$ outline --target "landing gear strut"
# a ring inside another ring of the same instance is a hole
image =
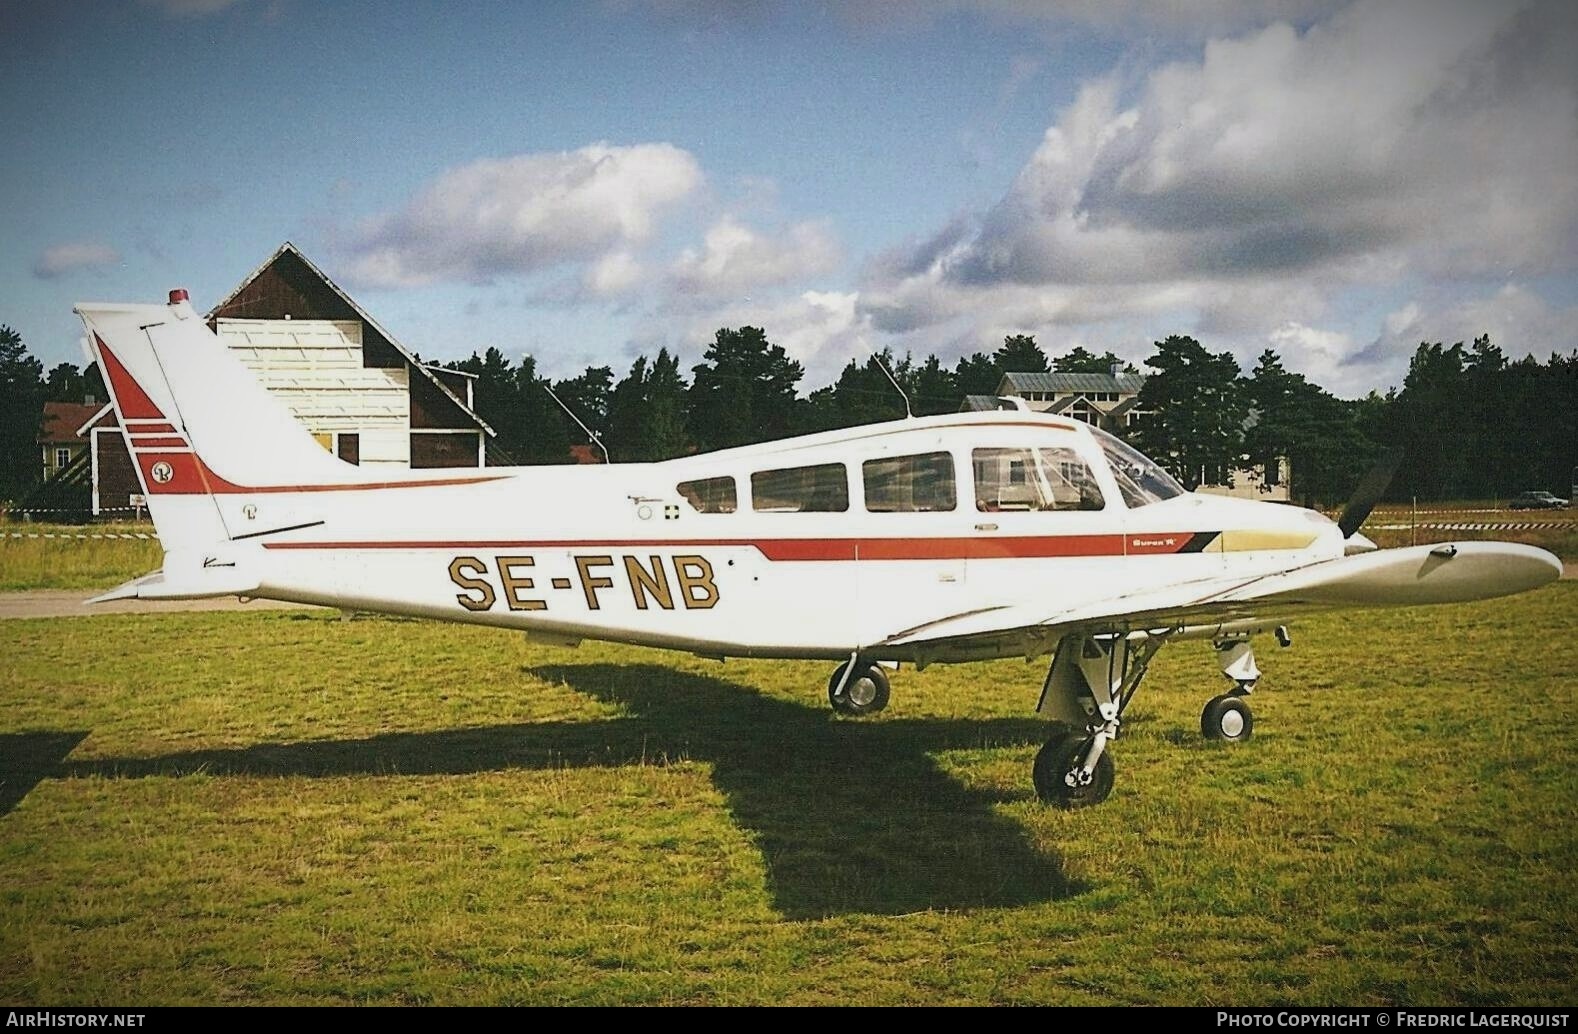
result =
[[[1167,637],[1161,635],[1110,634],[1097,636],[1067,635],[1059,645],[1044,685],[1039,711],[1061,720],[1037,756],[1033,770],[1033,783],[1041,801],[1066,808],[1078,808],[1102,803],[1111,792],[1116,768],[1106,747],[1118,734],[1121,719],[1152,659]]]
[[[1066,635],[1059,643],[1036,710],[1054,721],[1051,736],[1036,756],[1032,779],[1039,799],[1069,809],[1099,804],[1109,796],[1114,780],[1114,764],[1108,748],[1118,734],[1121,719],[1156,652],[1178,630]],[[1211,699],[1202,711],[1201,730],[1206,739],[1237,743],[1253,735],[1253,715],[1247,701],[1260,676],[1248,634],[1228,633],[1213,641],[1222,674],[1234,685],[1230,691]],[[1286,627],[1278,626],[1274,632],[1281,647],[1291,645]]]
[[[836,713],[857,717],[878,713],[887,705],[890,694],[890,682],[880,665],[868,663],[857,657],[840,665],[830,677],[828,688],[829,702]]]

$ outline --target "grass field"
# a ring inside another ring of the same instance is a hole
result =
[[[74,536],[140,534],[153,535],[152,524],[54,525],[0,521],[0,591],[39,589],[84,589],[107,588],[159,568],[163,553],[156,539],[100,538],[78,538]]]
[[[1555,527],[1484,530],[1445,529],[1428,527],[1380,530],[1369,526],[1378,523],[1408,523],[1405,515],[1399,521],[1394,518],[1372,518],[1363,532],[1382,548],[1452,541],[1500,541],[1524,543],[1549,550],[1568,562],[1578,562],[1578,520]],[[1482,521],[1489,523],[1505,521],[1538,521],[1539,517],[1530,517],[1518,514],[1496,515],[1431,516],[1420,520],[1443,523]],[[1553,522],[1563,518],[1545,518]]]
[[[900,672],[890,708],[876,720],[838,720],[826,710],[822,664],[704,661],[619,646],[550,651],[486,629],[284,612],[0,622],[0,1001],[37,1003],[1485,1003],[1571,1003],[1578,989],[1577,583],[1562,583],[1505,602],[1312,619],[1296,627],[1293,650],[1263,652],[1255,740],[1228,748],[1198,739],[1198,708],[1222,681],[1203,643],[1164,649],[1116,747],[1119,785],[1105,806],[1071,814],[1041,807],[1027,786],[1041,725],[1028,715],[1044,669],[1015,662]]]

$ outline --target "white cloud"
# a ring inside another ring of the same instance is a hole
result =
[[[1197,58],[1167,63],[1127,86],[1115,76],[1088,82],[1058,117],[1002,199],[982,212],[963,214],[933,236],[873,261],[862,284],[861,307],[883,331],[912,336],[931,326],[970,336],[1010,315],[1076,335],[1150,314],[1181,318],[1156,332],[1193,329],[1219,335],[1244,358],[1273,339],[1311,350],[1311,364],[1336,361],[1326,350],[1358,346],[1319,335],[1345,293],[1407,282],[1439,285],[1570,272],[1578,262],[1578,63],[1578,17],[1563,3],[1483,4],[1372,0],[1352,5],[1309,27],[1277,24],[1205,43]]]
[[[401,209],[369,220],[352,239],[351,278],[371,286],[417,286],[444,281],[485,283],[499,277],[531,274],[570,262],[595,261],[627,250],[649,238],[662,211],[693,192],[703,180],[700,168],[692,154],[666,143],[620,146],[599,143],[568,152],[538,153],[478,161],[443,172]]]
[[[686,324],[684,353],[698,355],[719,327],[759,326],[765,330],[770,341],[782,347],[789,356],[802,364],[807,372],[801,386],[807,390],[829,383],[850,358],[863,360],[872,350],[869,323],[857,312],[857,292],[808,292],[767,302],[743,302],[727,304],[696,313]]]
[[[1267,345],[1282,357],[1287,368],[1303,375],[1316,384],[1340,396],[1363,394],[1374,385],[1369,371],[1357,371],[1345,365],[1357,350],[1351,335],[1340,331],[1321,329],[1290,320],[1273,330],[1267,337]]]
[[[585,288],[596,296],[610,297],[624,294],[643,281],[645,274],[644,267],[629,251],[610,252],[588,268],[583,279]]]
[[[800,222],[775,235],[764,234],[729,216],[722,217],[707,230],[701,250],[687,249],[677,258],[670,271],[670,286],[676,294],[702,297],[748,293],[752,288],[784,284],[827,273],[839,263],[839,247],[826,221]]]
[[[1578,306],[1555,308],[1523,284],[1507,283],[1491,294],[1463,299],[1432,298],[1426,305],[1414,299],[1385,316],[1379,334],[1352,361],[1379,365],[1397,371],[1397,383],[1419,343],[1465,343],[1485,334],[1512,359],[1531,354],[1543,359],[1553,352],[1568,353],[1575,347],[1572,329],[1578,322]]]
[[[1413,353],[1420,343],[1467,343],[1484,334],[1513,361],[1531,354],[1542,360],[1553,352],[1566,354],[1574,348],[1570,329],[1578,322],[1578,306],[1555,308],[1523,284],[1508,283],[1488,294],[1462,298],[1433,289],[1427,299],[1412,298],[1381,317],[1374,337],[1366,341],[1353,332],[1289,320],[1270,331],[1257,347],[1271,347],[1283,357],[1286,366],[1341,397],[1352,397],[1401,385]]]
[[[1403,336],[1418,324],[1422,311],[1417,301],[1411,301],[1399,309],[1387,314],[1383,322],[1385,336],[1396,338]]]
[[[72,273],[117,264],[122,260],[118,250],[103,243],[87,242],[75,242],[56,245],[45,250],[35,264],[33,271],[35,277],[42,279],[53,279]]]

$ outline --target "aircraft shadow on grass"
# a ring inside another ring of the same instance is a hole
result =
[[[41,732],[13,734],[0,734],[0,818],[10,813],[42,779],[64,775],[63,760],[89,735],[87,731]]]
[[[742,685],[654,666],[579,665],[532,668],[530,674],[620,706],[626,714],[602,721],[530,723],[179,753],[154,757],[64,761],[83,734],[37,734],[28,749],[32,767],[0,785],[1,816],[42,778],[178,776],[200,771],[212,775],[305,776],[463,774],[511,769],[610,767],[688,760],[707,762],[736,822],[755,835],[777,910],[794,919],[845,913],[901,914],[919,911],[1009,907],[1068,897],[1082,890],[1065,876],[1060,858],[1033,848],[1020,825],[992,810],[1004,795],[965,787],[940,769],[931,755],[944,750],[1027,745],[1045,737],[1043,724],[1029,719],[839,721],[825,711],[766,697]]]

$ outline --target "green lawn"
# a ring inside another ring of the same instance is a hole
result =
[[[0,521],[0,591],[47,589],[105,589],[160,568],[163,553],[150,524],[104,524],[77,526]],[[136,535],[151,536],[146,538],[126,537]]]
[[[1027,785],[1041,726],[1029,713],[1044,669],[1016,662],[899,672],[890,709],[876,720],[838,720],[824,704],[825,665],[706,661],[617,646],[552,651],[485,629],[285,612],[0,622],[0,1001],[34,1003],[1403,1003],[1568,1004],[1578,989],[1578,772],[1576,584],[1562,583],[1509,602],[1316,618],[1296,627],[1293,650],[1263,649],[1255,740],[1232,748],[1199,740],[1198,708],[1224,685],[1204,643],[1163,650],[1116,746],[1119,785],[1105,806],[1069,814],[1040,806]]]

